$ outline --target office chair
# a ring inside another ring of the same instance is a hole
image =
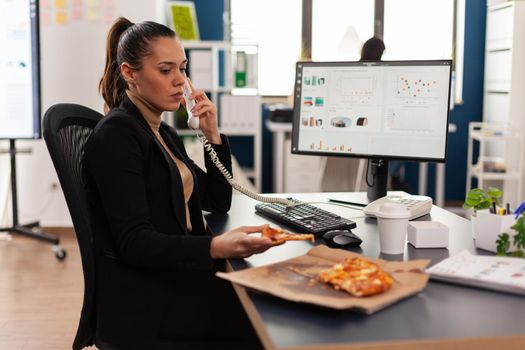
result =
[[[84,277],[84,296],[80,320],[76,336],[73,345],[73,350],[78,350],[93,344],[95,340],[96,320],[94,299],[95,295],[95,272],[94,251],[92,243],[92,234],[89,222],[88,206],[81,177],[81,163],[84,147],[98,121],[102,118],[101,114],[83,106],[72,104],[56,104],[49,108],[44,115],[43,124],[43,135],[62,188],[73,223],[80,251]]]
[[[122,350],[96,337],[95,279],[95,256],[87,201],[81,174],[82,159],[84,148],[96,125],[103,116],[99,113],[81,105],[71,104],[57,104],[50,107],[46,112],[43,119],[43,135],[60,182],[73,223],[80,251],[84,277],[84,294],[83,303],[79,325],[73,344],[73,350],[80,350],[87,346],[96,345],[99,350]],[[157,349],[195,349],[191,342],[171,340],[158,340]]]
[[[80,350],[87,346],[96,345],[99,350],[121,350],[96,337],[95,279],[95,270],[94,251],[92,235],[89,219],[88,205],[81,177],[81,171],[83,150],[97,123],[103,116],[99,113],[84,106],[73,104],[57,104],[50,107],[46,112],[43,119],[43,135],[61,185],[72,220],[80,251],[84,277],[84,295],[80,321],[73,344],[73,350]],[[164,345],[166,349],[176,348],[176,342],[167,341]]]

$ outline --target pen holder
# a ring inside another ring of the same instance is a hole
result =
[[[514,214],[506,215],[499,215],[486,212],[481,212],[479,211],[471,217],[472,230],[475,241],[475,246],[478,248],[493,252],[497,252],[496,241],[499,235],[505,232],[512,236],[513,234],[511,227],[516,221]],[[517,248],[512,244],[507,252],[513,251]]]

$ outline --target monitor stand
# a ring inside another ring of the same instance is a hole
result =
[[[371,202],[382,197],[386,196],[387,192],[388,170],[388,161],[379,159],[369,159],[369,163],[367,167],[366,181],[367,187],[367,197],[370,203]]]
[[[355,194],[352,196],[353,200],[348,200],[345,192],[338,193],[332,193],[328,199],[331,202],[339,203],[357,207],[365,207],[370,203],[378,199],[387,195],[388,165],[388,161],[379,159],[369,159],[368,161],[366,179],[367,188],[366,199],[364,193],[360,194]]]

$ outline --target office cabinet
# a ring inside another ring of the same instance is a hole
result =
[[[487,6],[484,90],[483,122],[491,124],[495,123],[507,125],[507,129],[522,135],[525,131],[525,67],[525,61],[525,1],[509,1]],[[506,147],[504,142],[499,142],[492,138],[483,138],[485,156],[502,159],[505,164],[509,164],[509,159],[519,159],[519,163],[525,163],[525,149],[523,143],[519,147],[513,148]],[[517,200],[525,200],[525,193],[523,187],[518,188],[518,182],[507,176],[496,176],[497,181],[494,185],[499,186],[507,194],[516,194]],[[525,183],[525,175],[521,171],[519,183]]]
[[[470,191],[473,179],[478,179],[478,188],[486,188],[490,185],[495,186],[501,189],[501,182],[505,186],[517,189],[514,191],[504,191],[503,202],[511,203],[514,208],[522,199],[517,195],[522,192],[523,182],[522,178],[523,172],[523,161],[521,155],[515,151],[523,148],[523,135],[510,128],[506,124],[498,123],[487,123],[471,122],[469,125],[467,167],[467,177],[466,192]],[[475,142],[479,147],[479,155],[474,159],[474,152]],[[497,154],[486,152],[494,149],[498,150]]]
[[[253,144],[253,165],[241,167],[247,176],[252,180],[257,191],[261,191],[262,183],[261,167],[262,161],[262,139],[261,122],[262,118],[260,98],[257,88],[257,61],[258,49],[256,45],[246,45],[240,46],[221,41],[199,41],[183,43],[188,55],[189,76],[196,87],[205,91],[218,108],[220,132],[231,138],[236,137],[249,137]],[[193,135],[194,131],[190,130],[178,129],[180,135]],[[232,151],[234,155],[238,152],[233,146]]]

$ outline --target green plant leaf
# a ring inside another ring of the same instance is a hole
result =
[[[503,193],[500,189],[493,187],[488,187],[487,194],[492,200],[494,202],[499,205],[500,203],[500,198],[502,197]]]
[[[465,201],[463,205],[464,209],[474,208],[476,210],[486,209],[490,208],[495,204],[500,205],[500,199],[504,193],[500,189],[493,187],[489,187],[487,192],[479,188],[475,188],[471,190],[467,193]]]
[[[514,238],[514,243],[518,249],[522,250],[525,249],[525,219],[523,215],[522,214],[519,218],[511,228],[515,231],[516,231],[516,233],[513,238]]]
[[[479,209],[485,209],[490,208],[492,201],[482,189],[477,188],[470,190],[467,194],[463,207],[466,209],[470,208]]]
[[[503,234],[498,235],[498,239],[496,240],[497,250],[497,254],[498,256],[502,256],[506,255],[506,251],[508,250],[510,246],[510,242],[509,235],[506,233],[501,233]]]
[[[488,198],[486,198],[477,205],[476,209],[487,209],[492,207],[492,200]]]

